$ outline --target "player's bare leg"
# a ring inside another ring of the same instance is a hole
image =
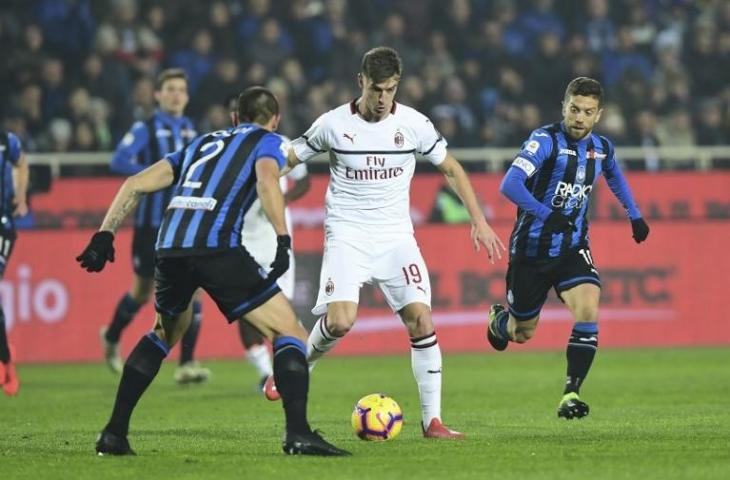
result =
[[[501,351],[506,349],[510,341],[517,343],[526,343],[534,335],[539,319],[539,314],[529,319],[523,320],[519,320],[511,314],[500,304],[494,304],[490,307],[489,316],[489,320],[487,330],[487,338],[492,347],[496,350]]]
[[[97,439],[96,446],[96,452],[100,455],[135,455],[127,439],[131,415],[138,401],[159,371],[162,362],[169,352],[171,347],[178,342],[188,327],[191,318],[189,305],[187,310],[177,315],[167,315],[157,314],[153,330],[141,338],[126,360],[124,367],[111,417]]]
[[[442,357],[435,333],[429,306],[418,301],[407,305],[398,312],[408,331],[411,341],[411,360],[413,373],[418,386],[421,405],[423,435],[427,438],[460,439],[464,437],[462,433],[451,430],[441,423],[441,414]]]
[[[248,360],[254,367],[259,376],[260,381],[256,388],[263,392],[267,381],[271,376],[273,386],[273,374],[272,361],[268,346],[266,344],[265,337],[255,328],[249,323],[244,320],[238,321],[239,336],[243,345],[246,350],[246,356]]]
[[[307,352],[309,365],[311,371],[318,360],[334,347],[338,342],[353,327],[357,315],[358,303],[347,301],[331,302],[327,306],[327,313],[318,319],[309,335],[307,342]]]
[[[358,305],[354,302],[340,301],[327,304],[327,313],[318,319],[307,339],[307,360],[310,373],[319,359],[334,347],[338,342],[353,326],[356,318]],[[264,386],[264,393],[267,399],[274,401],[279,399],[275,383],[270,376]]]
[[[587,416],[590,410],[588,405],[579,398],[579,390],[587,375],[597,351],[598,343],[598,330],[597,323],[600,294],[600,288],[596,285],[588,283],[578,285],[559,294],[571,312],[575,322],[566,350],[567,366],[567,378],[563,396],[558,407],[558,416],[566,419],[581,418]]]
[[[191,305],[189,326],[185,331],[181,343],[181,351],[179,365],[174,374],[174,379],[178,384],[183,385],[201,383],[207,381],[210,377],[211,373],[209,369],[202,367],[198,361],[194,360],[194,350],[197,343],[201,321],[201,298],[202,292],[200,288],[195,292]]]
[[[110,325],[101,327],[99,334],[105,360],[111,371],[117,373],[122,373],[123,363],[119,350],[119,343],[120,337],[123,331],[129,324],[137,313],[148,301],[154,289],[154,282],[153,278],[146,278],[135,274],[130,291],[122,297],[116,308],[113,319]]]
[[[307,367],[305,342],[307,338],[307,332],[298,320],[289,302],[280,291],[265,303],[242,317],[271,341],[274,348],[274,378],[284,407],[286,420],[286,434],[282,447],[285,453],[292,454],[335,456],[350,455],[347,451],[338,448],[324,440],[318,433],[312,431],[307,421],[306,412],[309,381],[309,372]]]

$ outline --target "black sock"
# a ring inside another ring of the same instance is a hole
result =
[[[129,356],[125,364],[111,418],[105,429],[120,436],[127,436],[131,415],[138,401],[159,371],[162,362],[169,352],[168,346],[152,332],[142,337]]]
[[[579,389],[586,377],[596,353],[598,345],[598,329],[596,323],[585,323],[581,322],[574,325],[566,350],[567,364],[567,379],[564,394],[572,392],[579,393]]]
[[[179,364],[182,365],[193,360],[195,345],[196,345],[200,327],[201,317],[201,311],[202,307],[200,301],[193,301],[192,308],[192,320],[182,339],[181,346],[181,352]]]
[[[136,302],[129,293],[126,293],[119,302],[116,308],[113,319],[105,335],[106,340],[112,343],[118,343],[122,332],[128,325],[134,317],[142,305]]]
[[[5,319],[3,310],[0,305],[0,362],[5,363],[9,363],[10,359],[9,345],[8,344],[5,326]]]
[[[274,357],[273,361],[274,379],[277,389],[281,397],[285,412],[287,433],[303,433],[311,431],[306,417],[306,411],[309,380],[309,372],[306,357],[306,347],[300,340],[294,337],[279,337],[274,343]]]

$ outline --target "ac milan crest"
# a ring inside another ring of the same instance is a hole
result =
[[[402,148],[404,144],[404,138],[403,134],[399,131],[395,132],[394,141],[394,142],[397,148]]]
[[[334,291],[335,286],[331,279],[328,279],[328,280],[325,287],[325,292],[327,296],[331,295]]]

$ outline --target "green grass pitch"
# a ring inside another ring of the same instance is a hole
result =
[[[0,476],[3,480],[61,478],[86,479],[311,479],[556,479],[730,479],[730,349],[710,348],[706,349],[600,350],[581,395],[591,406],[591,415],[582,420],[566,421],[555,416],[566,365],[562,352],[445,355],[443,408],[445,423],[468,434],[468,439],[460,442],[430,441],[421,438],[417,392],[407,355],[376,358],[325,358],[314,372],[310,396],[311,425],[324,431],[325,437],[354,453],[354,457],[334,459],[284,456],[280,451],[283,417],[280,403],[269,402],[254,391],[255,376],[246,361],[206,362],[215,374],[210,384],[184,388],[176,386],[172,379],[174,364],[168,362],[139,404],[132,421],[130,440],[139,456],[123,458],[96,457],[93,452],[94,439],[110,412],[118,380],[99,364],[69,365],[21,365],[22,394],[15,399],[0,397]],[[363,442],[354,436],[348,424],[352,406],[362,395],[380,391],[390,394],[402,405],[406,421],[402,434],[392,442]]]

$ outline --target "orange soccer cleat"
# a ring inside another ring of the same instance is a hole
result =
[[[266,379],[266,380],[263,386],[263,392],[266,398],[271,401],[276,401],[281,399],[280,395],[277,389],[275,384],[273,374]]]
[[[423,435],[425,438],[446,439],[457,440],[465,438],[465,434],[450,429],[444,425],[439,418],[433,418],[430,423],[427,429],[423,430]]]
[[[1,382],[4,393],[8,396],[15,396],[18,394],[20,383],[15,367],[14,359],[15,359],[15,349],[10,345],[10,361],[7,363],[0,363],[0,374],[2,374],[2,382]]]

